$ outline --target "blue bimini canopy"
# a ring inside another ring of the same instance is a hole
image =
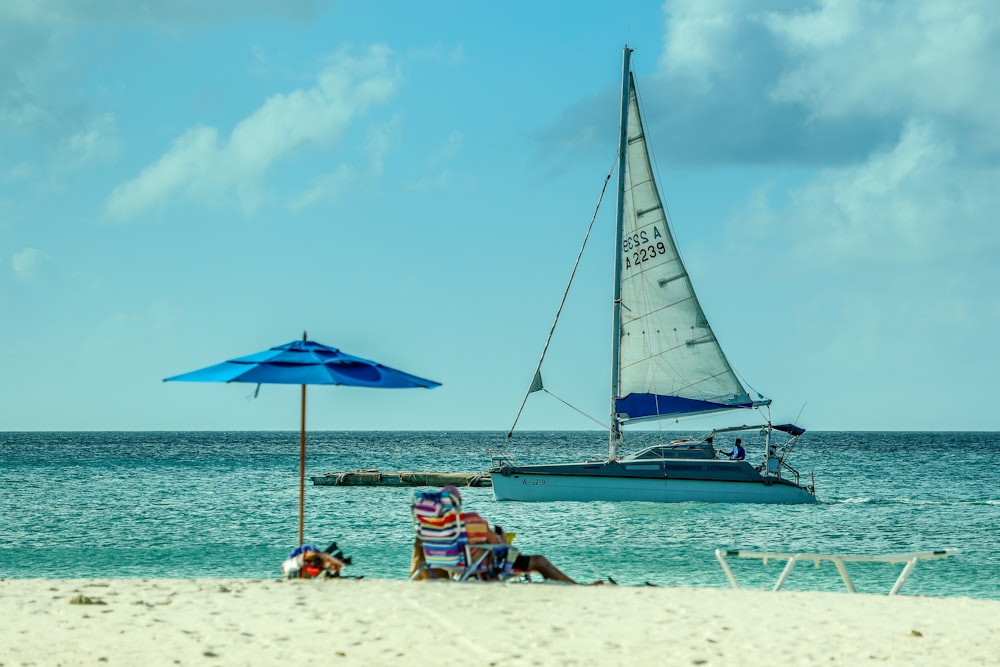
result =
[[[774,425],[771,427],[775,430],[781,431],[793,436],[800,436],[805,433],[805,429],[792,424],[785,424],[781,425]]]

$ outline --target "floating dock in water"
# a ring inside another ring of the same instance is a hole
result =
[[[457,472],[385,472],[375,469],[329,473],[311,478],[314,485],[333,486],[425,486],[440,487],[448,485],[460,486],[486,487],[493,486],[489,473]]]

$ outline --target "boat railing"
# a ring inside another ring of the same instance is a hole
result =
[[[782,459],[780,463],[780,469],[788,470],[794,478],[794,482],[797,486],[800,485],[800,475],[798,471],[787,463]],[[779,473],[779,477],[781,476]]]
[[[834,563],[846,587],[848,593],[857,593],[846,567],[846,562],[883,562],[891,564],[904,563],[904,567],[887,595],[896,595],[920,560],[945,558],[962,552],[958,549],[947,549],[922,552],[875,555],[823,554],[764,552],[717,549],[715,555],[729,581],[735,589],[740,588],[727,562],[728,557],[758,559],[765,565],[771,560],[787,560],[786,564],[771,590],[776,591],[781,589],[797,562],[802,561],[813,562],[815,567],[819,567],[820,562],[827,561]]]
[[[508,453],[500,451],[489,450],[490,460],[490,469],[498,469],[503,467],[516,465],[512,456]]]

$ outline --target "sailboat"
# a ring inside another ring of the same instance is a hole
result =
[[[816,503],[814,482],[804,483],[787,461],[804,430],[792,424],[772,424],[769,413],[770,400],[758,394],[753,398],[734,371],[715,336],[697,298],[668,226],[667,217],[653,174],[631,66],[631,48],[624,47],[619,145],[614,284],[610,434],[608,458],[575,463],[520,465],[508,453],[493,454],[489,471],[496,499],[519,501],[642,501],[669,502],[692,501],[758,503]],[[649,446],[631,455],[620,456],[624,425],[737,410],[754,410],[763,415],[762,423],[714,429],[698,437]],[[721,458],[715,448],[718,435],[751,432],[763,438],[763,457],[758,465],[739,457]],[[527,394],[544,389],[540,373],[544,351]]]

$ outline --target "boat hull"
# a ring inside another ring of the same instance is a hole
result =
[[[815,496],[806,488],[783,479],[762,476],[744,462],[720,462],[705,466],[705,462],[698,462],[707,479],[689,475],[682,477],[665,476],[661,470],[630,471],[627,466],[609,464],[587,466],[589,471],[582,466],[508,466],[490,471],[496,500],[539,502],[560,501],[619,501],[753,503],[778,504],[809,504],[817,502]]]

